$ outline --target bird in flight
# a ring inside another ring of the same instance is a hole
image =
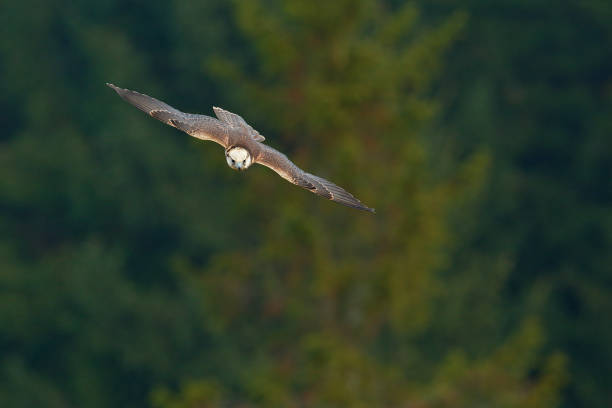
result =
[[[374,209],[366,206],[344,189],[324,179],[306,172],[301,169],[288,159],[286,155],[262,143],[265,139],[261,134],[250,126],[241,116],[217,107],[212,107],[217,119],[209,116],[182,112],[155,98],[131,90],[120,88],[112,84],[107,83],[119,96],[145,113],[196,138],[213,141],[224,147],[226,160],[231,168],[240,171],[248,169],[254,162],[270,168],[287,181],[306,189],[318,195],[346,206],[375,213]]]

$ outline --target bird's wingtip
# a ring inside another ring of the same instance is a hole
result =
[[[373,208],[367,207],[367,206],[360,203],[359,205],[354,207],[354,208],[367,212],[374,214],[376,214],[376,210]]]
[[[105,85],[116,91],[118,91],[120,88],[113,84],[108,82],[105,83]]]

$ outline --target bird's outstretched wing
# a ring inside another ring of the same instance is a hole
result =
[[[262,145],[259,155],[255,158],[255,162],[263,165],[272,169],[283,178],[292,183],[308,190],[320,196],[337,202],[346,206],[375,213],[375,210],[364,205],[359,200],[342,188],[334,184],[329,181],[309,173],[305,172],[288,159],[286,155],[266,145]]]
[[[112,84],[108,83],[106,85],[116,91],[119,96],[142,111],[159,120],[167,124],[185,132],[192,136],[205,140],[211,140],[227,148],[228,140],[226,125],[217,119],[203,115],[185,113],[178,110],[163,102],[144,94],[127,89],[120,88]]]

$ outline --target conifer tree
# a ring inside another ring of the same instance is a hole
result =
[[[473,354],[450,346],[438,351],[423,341],[433,326],[443,284],[437,273],[446,264],[445,251],[454,244],[447,218],[454,203],[476,192],[486,170],[487,158],[479,153],[456,165],[454,176],[437,178],[430,171],[434,164],[423,130],[436,111],[436,103],[427,96],[445,54],[464,24],[463,15],[454,15],[437,27],[424,27],[417,9],[410,4],[394,10],[369,1],[338,1],[315,7],[311,1],[235,1],[235,20],[254,58],[240,65],[240,56],[212,57],[202,64],[234,95],[230,101],[257,130],[265,129],[266,143],[285,151],[300,166],[345,186],[379,211],[375,216],[358,213],[319,199],[281,181],[269,170],[254,168],[242,196],[253,222],[245,232],[253,243],[218,255],[205,270],[182,265],[184,271],[199,277],[205,298],[232,350],[242,350],[227,363],[239,380],[229,383],[217,376],[188,380],[177,393],[163,387],[152,395],[155,406],[178,408],[198,406],[368,406],[470,407],[476,405],[554,407],[564,378],[564,356],[556,354],[541,359],[542,334],[537,321],[527,321],[487,353]]]

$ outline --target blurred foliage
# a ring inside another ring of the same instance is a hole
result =
[[[412,2],[360,0],[315,3],[304,0],[174,2],[26,0],[0,3],[0,23],[6,34],[0,38],[0,169],[0,400],[3,406],[192,408],[199,407],[476,407],[610,406],[611,335],[602,318],[610,310],[610,167],[612,18],[606,2],[568,2],[552,6],[542,1],[510,0],[494,5],[483,0]],[[313,196],[257,165],[245,174],[228,171],[218,146],[200,142],[152,120],[118,99],[103,83],[108,82],[145,92],[186,111],[212,113],[213,104],[237,112],[303,168],[339,183],[379,212],[373,217]]]
[[[448,140],[446,152],[458,158],[486,148],[491,157],[490,180],[472,215],[461,218],[461,228],[466,239],[456,249],[460,255],[449,275],[465,281],[466,289],[473,291],[477,285],[469,276],[488,280],[490,273],[507,275],[500,301],[506,319],[515,320],[525,313],[541,316],[550,340],[549,349],[568,353],[572,380],[565,390],[564,400],[567,407],[612,406],[612,377],[608,374],[612,366],[612,325],[603,323],[602,316],[612,312],[612,250],[612,187],[612,75],[612,6],[606,1],[569,1],[552,5],[545,1],[515,0],[493,4],[477,0],[466,0],[461,6],[470,12],[469,28],[449,55],[442,78],[436,85],[444,110],[438,117],[439,131]],[[428,19],[442,18],[456,8],[456,1],[436,0],[422,4]]]

